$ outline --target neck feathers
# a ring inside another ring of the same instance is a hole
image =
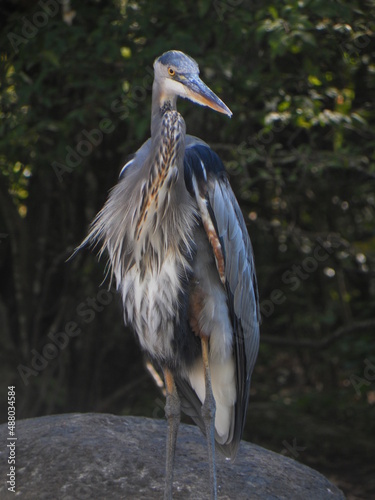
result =
[[[141,202],[136,215],[137,222],[135,228],[135,240],[139,241],[142,233],[148,227],[154,233],[160,225],[166,216],[170,204],[171,198],[175,199],[174,195],[175,185],[181,175],[183,179],[183,173],[179,167],[183,165],[185,130],[184,120],[176,110],[167,110],[163,113],[160,125],[160,132],[157,136],[153,138],[152,145],[154,151],[150,166],[149,176],[142,188]]]

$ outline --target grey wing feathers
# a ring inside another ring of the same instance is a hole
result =
[[[250,388],[250,381],[258,351],[259,343],[259,323],[260,319],[258,301],[258,294],[252,247],[242,213],[225,174],[224,166],[218,156],[206,145],[200,142],[195,144],[189,144],[185,156],[185,179],[187,187],[194,194],[190,177],[194,176],[201,185],[205,183],[207,208],[220,241],[225,260],[225,278],[228,304],[233,330],[233,348],[236,364],[237,398],[235,406],[235,419],[234,432],[232,438],[228,443],[215,445],[227,456],[233,459],[237,452],[244,427]],[[200,415],[201,403],[187,382],[181,380],[177,383],[183,399],[183,410],[194,419],[204,433],[204,427]],[[202,176],[202,168],[206,169]]]
[[[234,344],[234,350],[236,362],[237,396],[235,412],[235,422],[234,433],[232,441],[226,445],[222,445],[222,451],[234,459],[238,449],[244,427],[249,396],[251,375],[255,364],[259,346],[259,317],[258,294],[253,255],[251,244],[242,213],[227,179],[223,177],[216,180],[212,189],[208,190],[208,197],[215,226],[224,252],[226,285],[230,312],[233,326]]]
[[[209,190],[208,195],[217,232],[223,248],[225,261],[225,272],[228,301],[233,326],[234,342],[234,349],[236,361],[237,397],[235,412],[235,428],[232,442],[222,447],[225,454],[234,457],[237,451],[244,427],[249,396],[251,375],[255,364],[259,346],[259,317],[258,294],[252,247],[241,211],[227,179],[223,178],[215,181],[213,190]]]

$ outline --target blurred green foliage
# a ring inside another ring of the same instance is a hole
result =
[[[159,396],[143,369],[142,357],[132,335],[123,329],[120,304],[113,293],[98,292],[105,266],[87,252],[66,263],[74,247],[81,241],[94,214],[100,209],[125,160],[149,135],[153,60],[172,47],[186,52],[199,62],[203,78],[234,112],[231,122],[209,110],[184,102],[178,103],[190,133],[207,141],[223,157],[249,226],[256,259],[263,317],[261,349],[254,377],[246,437],[285,454],[295,438],[303,449],[296,457],[333,477],[354,499],[370,494],[368,463],[374,451],[366,436],[374,432],[375,400],[375,154],[375,1],[286,0],[282,1],[215,0],[183,1],[72,1],[63,6],[57,1],[24,2],[15,0],[1,3],[0,128],[0,309],[1,380],[17,385],[18,418],[67,411],[105,411],[162,416]],[[36,369],[35,352],[50,355],[46,367]],[[63,333],[70,322],[76,323],[76,336]],[[64,347],[46,348],[52,341],[49,333]]]

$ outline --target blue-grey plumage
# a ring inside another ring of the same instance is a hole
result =
[[[155,61],[151,129],[151,137],[122,169],[118,183],[111,192],[106,203],[95,219],[83,244],[101,244],[101,253],[107,251],[112,274],[123,301],[125,322],[133,327],[142,347],[164,371],[167,389],[167,413],[173,429],[167,455],[167,478],[166,497],[170,499],[174,449],[179,417],[179,398],[185,412],[191,416],[207,436],[209,444],[211,431],[220,450],[231,459],[235,457],[243,431],[249,395],[251,376],[258,350],[259,338],[259,317],[257,287],[252,248],[244,220],[220,158],[201,140],[186,134],[184,121],[176,108],[177,96],[183,97],[231,116],[230,110],[200,79],[198,66],[194,60],[179,51],[169,51]],[[216,494],[214,462],[210,461],[213,498]]]

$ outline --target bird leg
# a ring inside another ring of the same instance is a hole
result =
[[[209,363],[209,348],[208,346],[209,338],[205,336],[201,336],[202,352],[202,356],[205,374],[205,400],[202,406],[202,416],[205,426],[208,451],[209,465],[210,473],[211,499],[216,500],[217,496],[216,464],[215,461],[215,419],[216,405],[212,390],[211,377]]]
[[[165,413],[168,424],[167,449],[166,454],[166,472],[165,481],[164,500],[172,500],[173,474],[175,453],[177,436],[180,419],[180,402],[173,376],[168,368],[163,368],[166,388],[166,398]]]

